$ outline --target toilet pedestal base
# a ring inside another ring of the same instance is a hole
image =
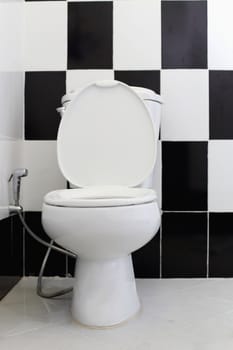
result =
[[[140,304],[137,293],[131,255],[112,260],[90,260],[79,258],[76,267],[72,306],[72,315],[75,320],[84,325],[92,327],[104,327],[116,325],[123,322],[131,317],[138,312],[140,308]]]

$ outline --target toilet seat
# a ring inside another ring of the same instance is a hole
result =
[[[151,189],[141,188],[131,188],[119,186],[106,186],[102,187],[94,187],[74,189],[59,190],[53,191],[47,194],[44,199],[45,204],[53,206],[78,208],[79,207],[110,207],[123,206],[136,205],[148,203],[155,201],[157,198],[155,191]]]

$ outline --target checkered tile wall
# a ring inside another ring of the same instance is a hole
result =
[[[206,277],[233,276],[233,163],[230,158],[233,151],[233,25],[232,17],[233,5],[231,0],[187,1],[133,0],[97,1],[25,1],[25,66],[26,72],[24,165],[29,168],[31,176],[25,181],[24,202],[29,220],[39,216],[43,194],[66,185],[57,167],[55,154],[57,129],[60,121],[55,109],[60,105],[60,98],[64,93],[96,79],[116,79],[127,83],[152,89],[163,96],[164,102],[162,116],[159,164],[157,171],[156,189],[161,195],[160,201],[164,212],[160,233],[145,247],[133,255],[137,277]],[[28,274],[36,272],[28,270]]]

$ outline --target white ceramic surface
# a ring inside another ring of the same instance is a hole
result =
[[[109,69],[110,70],[104,70],[100,69],[96,70],[92,69],[88,70],[82,70],[84,69],[77,70],[71,69],[73,70],[68,70],[66,74],[66,91],[67,93],[71,91],[73,91],[91,83],[95,81],[102,80],[113,80],[114,78],[114,71]]]
[[[44,195],[48,192],[57,189],[61,189],[66,187],[66,181],[62,175],[58,166],[56,156],[56,141],[24,141],[23,146],[23,154],[21,166],[29,169],[28,177],[22,180],[22,198],[21,202],[25,210],[34,211],[41,211]],[[34,161],[39,160],[41,161]]]
[[[163,70],[161,73],[161,93],[165,102],[162,109],[161,126],[161,139],[171,141],[182,140],[180,141],[199,140],[208,140],[209,134],[209,99],[208,70],[183,70],[177,69],[175,70]]]
[[[84,85],[89,84],[94,81],[94,77],[95,78],[101,77],[101,73],[97,74],[98,71],[93,70],[87,71],[77,70],[67,71],[69,80],[69,72],[72,82],[69,86],[74,88],[70,89],[67,89],[67,93],[62,97],[61,102],[62,107],[60,109],[61,117],[65,115],[65,110],[69,104],[80,90],[81,87],[80,82],[82,80]],[[161,118],[161,110],[163,106],[163,100],[160,95],[156,94],[151,90],[138,87],[134,87],[130,86],[139,96],[143,100],[151,114],[152,122],[154,126],[155,139],[158,139],[159,135],[160,126]],[[161,175],[161,141],[156,142],[157,150],[157,155],[155,167],[152,172],[138,187],[150,188],[154,189],[157,195],[159,207],[161,208],[162,204],[161,202],[162,198],[161,193],[162,182]],[[103,73],[103,77],[110,79],[110,71],[106,70],[107,71],[99,71]],[[76,188],[76,186],[70,183],[71,188]],[[76,79],[72,80],[75,76],[76,76]],[[162,102],[162,103],[155,103],[157,102]]]
[[[114,28],[114,38],[113,42],[114,46],[114,51],[113,61],[114,69],[122,70],[147,69],[161,69],[161,0],[147,0],[145,7],[145,2],[140,0],[135,0],[133,1],[114,1],[114,18],[113,22]]]
[[[118,257],[127,255],[143,246],[153,237],[159,228],[160,220],[160,213],[156,201],[150,203],[115,207],[81,207],[77,208],[67,207],[62,207],[43,204],[42,222],[45,230],[49,235],[53,239],[59,244],[70,250],[75,252],[80,257],[88,259],[114,259]]]
[[[139,303],[135,286],[133,269],[130,254],[144,245],[157,233],[160,223],[160,213],[157,203],[153,202],[144,204],[113,207],[92,207],[86,208],[62,207],[44,204],[42,212],[42,222],[46,233],[60,245],[77,254],[79,258],[75,276],[75,291],[73,297],[73,303],[72,312],[74,319],[83,324],[97,327],[110,326],[120,323],[133,316],[139,310]]]
[[[151,184],[148,184],[149,189],[150,188],[153,188],[156,192],[157,195],[159,208],[162,208],[162,158],[161,145],[161,141],[159,141],[158,144],[157,158],[154,171],[153,171],[152,175]],[[143,187],[147,187],[147,184],[148,183],[143,183]]]
[[[80,91],[68,105],[59,127],[57,139],[57,147],[58,163],[61,170],[66,179],[75,185],[80,187],[113,185],[120,186],[136,186],[142,182],[153,170],[156,158],[157,142],[157,138],[155,134],[151,116],[145,104],[134,90],[127,85],[117,81],[99,81],[89,85]]]
[[[24,0],[16,0],[10,1],[4,0],[0,2],[0,65],[0,72],[17,72],[22,71],[23,63],[23,47],[22,43],[23,39],[23,32],[22,30],[23,26]]]
[[[232,0],[210,0],[208,3],[208,65],[209,69],[229,70],[233,70],[233,42],[232,38],[233,26],[232,16],[233,6]]]
[[[78,255],[79,259],[75,275],[75,284],[72,308],[73,318],[80,323],[93,327],[104,327],[116,325],[130,318],[139,310],[140,304],[137,295],[131,257],[131,253],[149,242],[157,232],[160,224],[160,212],[154,191],[141,188],[129,188],[146,180],[153,170],[155,162],[160,121],[160,103],[143,101],[129,86],[115,81],[99,81],[81,90],[68,104],[61,121],[58,134],[58,163],[65,177],[77,186],[81,185],[84,189],[56,191],[45,196],[42,212],[42,223],[47,234],[57,243]]]
[[[76,208],[83,207],[81,208],[96,207],[110,207],[135,205],[149,203],[156,200],[157,198],[155,191],[151,189],[141,188],[136,188],[117,186],[107,186],[99,187],[91,186],[91,187],[71,189],[66,189],[53,191],[48,193],[44,198],[44,203],[55,206],[70,207]]]
[[[209,140],[208,169],[209,176],[208,189],[208,207],[209,211],[220,212],[233,212],[233,194],[232,190],[233,168],[233,163],[231,160],[231,156],[233,153],[233,140]]]
[[[63,1],[35,1],[33,2],[25,2],[25,22],[24,29],[25,45],[24,54],[25,70],[30,71],[43,71],[66,70],[67,54],[66,56],[67,44],[67,4]]]
[[[6,136],[12,139],[23,139],[24,107],[24,73],[21,71],[15,72],[17,71],[5,72],[7,71],[0,72],[0,101],[1,105],[0,122],[0,138],[4,138]]]
[[[12,193],[11,188],[8,182],[10,176],[13,170],[21,166],[21,150],[22,142],[19,140],[15,140],[7,139],[3,140],[3,137],[0,141],[0,220],[8,216],[9,216],[9,211],[8,207],[10,202],[12,202]]]
[[[23,49],[22,44],[23,4],[23,0],[15,0],[13,1],[0,1],[0,101],[1,105],[0,122],[0,219],[6,218],[9,214],[8,207],[11,196],[9,189],[8,180],[11,174],[15,168],[20,167],[21,144],[20,140],[23,136],[24,92],[24,79],[22,55]]]
[[[140,304],[137,293],[132,262],[131,255],[111,260],[93,260],[79,259],[76,267],[74,287],[72,303],[72,314],[74,319],[84,325],[97,327],[113,326],[119,324],[132,317],[140,310]]]

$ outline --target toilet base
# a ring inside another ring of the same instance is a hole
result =
[[[140,304],[137,293],[131,255],[111,260],[90,260],[79,258],[76,266],[72,305],[72,313],[74,320],[86,326],[93,327],[107,327],[116,325],[122,323],[136,314],[140,308]]]

